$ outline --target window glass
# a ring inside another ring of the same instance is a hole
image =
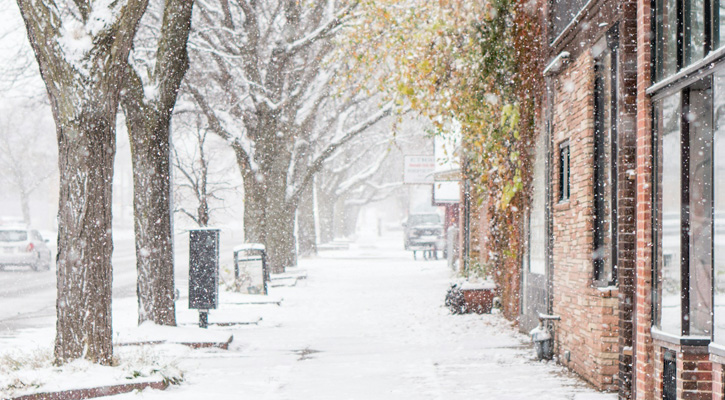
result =
[[[655,58],[656,56],[656,80],[660,80],[677,72],[677,0],[656,0],[656,19],[655,23],[656,51]]]
[[[725,44],[725,1],[717,0],[713,0],[713,45],[713,49],[716,49]]]
[[[0,242],[19,242],[26,241],[28,236],[27,231],[19,230],[0,230]]]
[[[714,118],[715,126],[713,150],[714,172],[713,189],[714,205],[714,286],[714,341],[725,345],[725,71],[719,71],[714,76]]]
[[[712,279],[712,206],[713,202],[712,181],[713,169],[712,150],[712,91],[708,79],[700,82],[689,90],[689,107],[687,115],[689,138],[689,210],[690,228],[689,241],[690,313],[690,334],[710,336],[712,332],[712,295],[711,291]]]
[[[533,178],[533,195],[530,214],[530,237],[529,244],[530,248],[529,261],[529,272],[535,274],[544,274],[546,270],[546,222],[545,215],[546,161],[546,134],[539,133],[536,143],[536,149]]]
[[[704,55],[705,33],[704,0],[684,0],[685,10],[685,65],[689,65],[702,59]]]
[[[658,305],[658,327],[664,331],[678,335],[682,333],[681,316],[681,232],[680,228],[681,214],[681,166],[680,101],[681,97],[678,92],[655,103],[655,120],[658,143],[657,171],[660,184],[656,191],[657,211],[656,225],[658,253],[656,270]]]
[[[563,143],[560,148],[559,165],[559,201],[565,201],[569,199],[570,191],[570,156],[569,152],[570,152],[568,143]]]
[[[615,218],[613,195],[615,189],[612,173],[613,160],[612,147],[612,139],[614,132],[612,117],[615,112],[612,108],[613,102],[613,83],[612,74],[615,73],[613,62],[613,53],[609,50],[602,54],[596,65],[595,106],[595,211],[594,251],[593,256],[595,268],[595,279],[601,284],[608,285],[614,283],[614,266],[613,253]]]
[[[561,34],[583,7],[586,0],[551,0],[550,5],[550,16],[551,32],[552,34],[551,41]]]

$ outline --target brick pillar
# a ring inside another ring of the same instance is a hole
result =
[[[622,4],[621,13],[619,50],[620,54],[620,94],[619,107],[620,121],[617,140],[618,149],[617,210],[618,238],[617,242],[618,248],[617,272],[619,292],[619,380],[618,384],[619,400],[630,400],[633,396],[633,352],[634,334],[633,321],[635,301],[636,239],[636,185],[635,176],[631,173],[636,167],[637,111],[637,60],[636,56],[637,22],[637,4],[635,0],[625,0]]]
[[[723,391],[725,388],[723,384],[723,377],[724,379],[723,370],[723,364],[712,362],[712,400],[725,400],[725,396],[723,396]]]
[[[644,90],[651,85],[651,49],[650,45],[651,11],[651,0],[637,0],[637,157],[636,161],[637,183],[637,197],[636,204],[637,214],[636,268],[635,343],[635,399],[654,399],[654,388],[653,349],[651,333],[652,321],[651,317],[652,313],[651,295],[652,289],[652,226],[651,222],[652,212],[652,137],[651,102]]]

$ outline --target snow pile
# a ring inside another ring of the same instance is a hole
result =
[[[177,359],[190,351],[184,346],[162,346],[152,347],[145,346],[116,350],[115,366],[101,366],[82,359],[76,360],[60,367],[53,365],[52,349],[40,349],[30,352],[14,351],[0,355],[0,398],[7,398],[33,393],[61,391],[133,383],[138,383],[161,380],[169,384],[178,384],[184,380],[184,372],[177,365]]]

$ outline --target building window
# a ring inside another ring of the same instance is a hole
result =
[[[658,328],[666,332],[679,335],[711,336],[713,331],[712,305],[713,215],[713,188],[715,181],[713,174],[713,100],[711,79],[707,77],[682,90],[656,100],[654,104],[655,139],[657,152],[656,156],[655,207],[654,211],[656,240],[655,257],[656,288],[655,292],[657,309],[655,315]]]
[[[663,361],[662,383],[663,391],[662,396],[663,400],[677,400],[677,360],[675,352],[669,350],[664,352]]]
[[[594,279],[601,286],[612,285],[616,283],[617,238],[617,226],[616,191],[617,181],[616,171],[617,149],[615,145],[617,133],[617,48],[618,38],[616,26],[594,47],[601,49],[601,53],[595,56],[595,86],[594,91],[595,113],[594,169],[595,173],[594,185],[594,206],[595,222],[593,255],[594,263]]]
[[[702,59],[712,50],[725,43],[720,37],[723,33],[719,23],[725,22],[720,16],[725,12],[720,4],[720,0],[655,0],[655,13],[652,27],[654,34],[654,80],[659,81]]]
[[[559,201],[561,202],[569,200],[570,194],[570,157],[569,142],[567,141],[560,144],[559,155]]]
[[[552,41],[563,32],[585,5],[585,0],[551,0],[549,4],[550,15],[549,16],[551,31],[552,35],[551,39]]]
[[[725,71],[720,70],[713,75],[714,90],[713,103],[714,130],[713,139],[713,193],[713,239],[714,283],[713,287],[714,293],[714,342],[725,345]]]

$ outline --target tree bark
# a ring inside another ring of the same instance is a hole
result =
[[[113,166],[115,151],[115,114],[93,115],[93,105],[87,104],[86,117],[76,121],[70,116],[62,115],[58,130],[60,185],[58,225],[57,285],[58,289],[55,355],[56,361],[62,363],[84,356],[94,362],[110,365],[112,357],[112,319],[111,314],[112,272],[111,257],[113,249],[111,215]]]
[[[303,191],[297,213],[299,246],[299,254],[303,256],[317,255],[317,242],[316,238],[317,234],[315,216],[314,185],[308,185],[308,187]]]
[[[294,232],[294,220],[296,207],[285,202],[286,184],[272,181],[268,185],[264,183],[271,179],[264,179],[260,182],[256,177],[245,177],[244,182],[245,191],[244,195],[245,207],[244,220],[245,238],[247,242],[261,243],[266,246],[267,254],[267,261],[273,273],[283,273],[287,267],[296,266],[296,246]]]
[[[171,192],[169,162],[169,119],[157,115],[147,114],[142,128],[129,129],[133,167],[134,187],[134,218],[137,273],[138,324],[148,320],[160,325],[176,325],[174,295],[174,268],[170,198]],[[127,118],[129,126],[134,125],[131,121],[136,118]],[[133,115],[133,111],[126,114]]]
[[[30,196],[27,190],[21,187],[20,192],[20,199],[23,218],[24,223],[29,226],[31,225],[30,200]]]
[[[334,228],[335,224],[334,220],[335,214],[335,198],[318,187],[317,196],[317,202],[319,214],[319,220],[320,242],[323,243],[328,243],[334,240]]]
[[[126,92],[122,99],[131,146],[134,182],[134,217],[137,278],[138,322],[151,321],[160,325],[175,325],[173,235],[171,199],[170,128],[172,114],[181,82],[188,68],[188,58],[186,46],[190,30],[193,0],[166,0],[154,71],[149,81],[158,88],[157,96],[145,98],[142,81],[136,71],[130,71],[126,84]]]
[[[82,357],[101,364],[111,364],[113,355],[111,305],[112,281],[112,189],[116,118],[120,90],[125,73],[125,67],[138,22],[145,11],[148,0],[129,0],[119,6],[116,19],[88,39],[92,46],[79,57],[69,57],[59,43],[64,31],[57,6],[52,2],[37,2],[29,0],[17,0],[47,90],[56,125],[60,171],[58,225],[57,282],[55,361],[60,364]],[[96,4],[78,0],[80,18],[85,25]]]

